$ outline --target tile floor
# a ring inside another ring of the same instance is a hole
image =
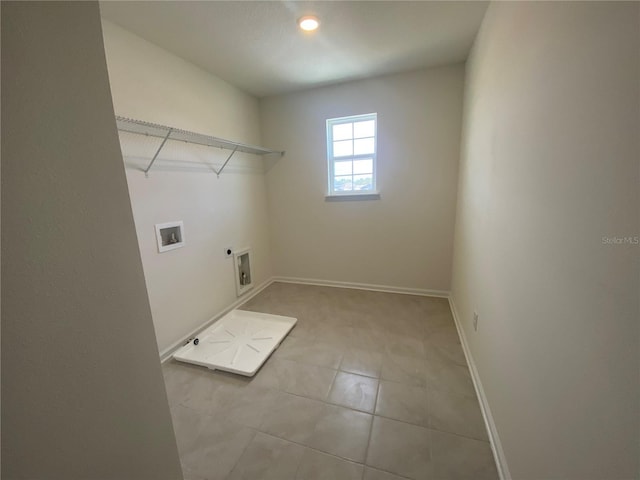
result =
[[[243,309],[297,317],[298,324],[253,379],[171,361],[162,366],[185,480],[294,479],[316,480],[471,479],[498,479],[497,473],[475,392],[447,301],[443,299],[336,288],[274,283],[244,305]]]

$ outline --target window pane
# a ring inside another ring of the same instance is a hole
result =
[[[349,175],[353,174],[352,169],[353,164],[352,161],[336,161],[334,164],[334,176]],[[357,172],[360,173],[369,173],[367,172]]]
[[[373,179],[371,174],[366,175],[353,175],[353,190],[373,190]]]
[[[352,129],[353,123],[345,123],[343,124],[332,125],[333,131],[333,141],[339,140],[352,139]]]
[[[353,189],[352,176],[338,176],[334,177],[334,191],[352,191]]]
[[[372,120],[368,120],[370,121],[357,122],[353,124],[354,128],[354,138],[372,137],[375,136],[375,122]]]
[[[373,170],[373,163],[372,159],[367,159],[365,160],[357,160],[353,162],[353,174],[372,174]],[[337,169],[336,172],[337,175]]]
[[[341,194],[363,193],[368,194],[373,191],[377,183],[375,170],[377,150],[376,134],[377,124],[377,114],[373,113],[346,117],[329,119],[326,121],[328,146],[327,153],[329,164],[329,179],[330,193]]]
[[[333,143],[333,153],[334,157],[349,156],[353,155],[353,140],[347,140],[345,141],[338,141]]]
[[[366,138],[364,139],[359,139],[354,141],[354,155],[370,154],[374,154],[374,138]]]

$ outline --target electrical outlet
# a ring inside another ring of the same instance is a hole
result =
[[[478,321],[479,316],[477,312],[474,311],[473,316],[473,323],[474,331],[477,331]]]
[[[233,252],[233,248],[231,247],[226,247],[224,251],[227,258],[232,256]]]

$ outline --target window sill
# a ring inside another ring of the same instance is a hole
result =
[[[330,202],[353,201],[379,200],[381,197],[380,192],[375,192],[359,193],[343,194],[325,195],[325,201]]]

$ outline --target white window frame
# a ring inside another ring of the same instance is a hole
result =
[[[328,119],[326,121],[327,149],[327,166],[328,170],[327,181],[327,197],[353,197],[378,195],[377,184],[377,113],[366,114]],[[374,120],[374,153],[368,154],[334,157],[333,153],[333,126],[335,125]],[[334,174],[335,162],[348,160],[355,161],[361,159],[369,159],[372,158],[372,188],[367,190],[334,191]]]

